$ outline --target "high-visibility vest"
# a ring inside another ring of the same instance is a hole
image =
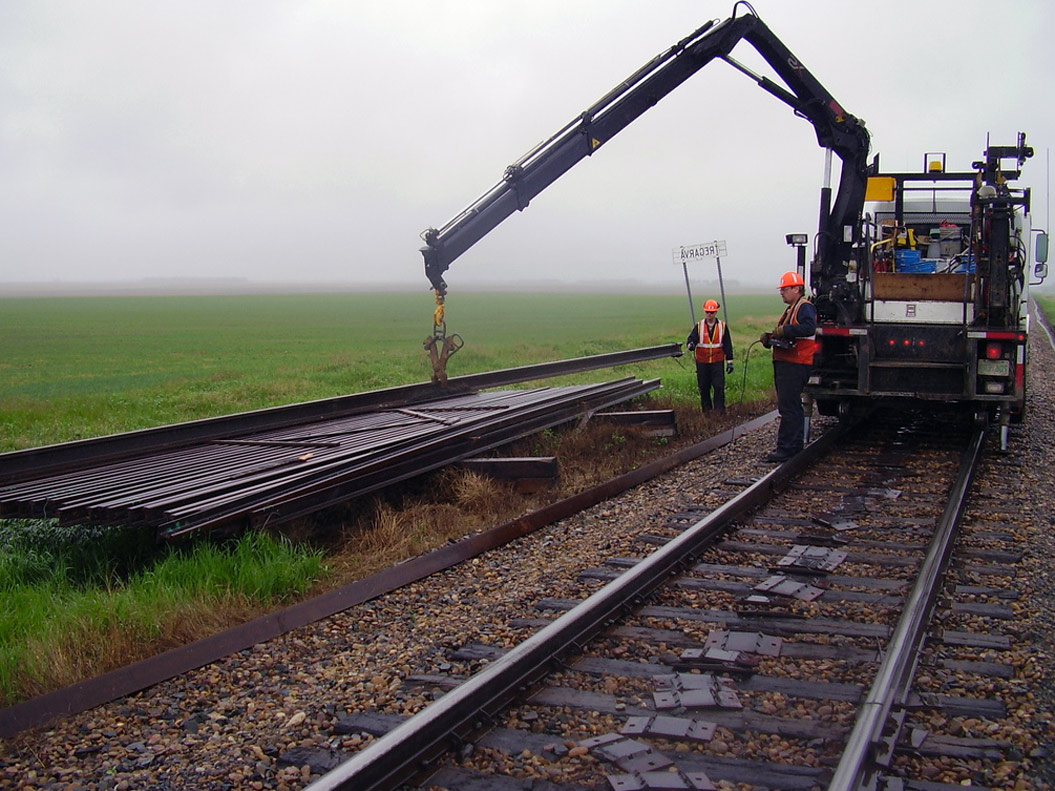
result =
[[[773,346],[773,360],[782,361],[808,365],[812,365],[817,345],[814,335],[786,339],[793,342],[792,348],[784,349]],[[797,318],[799,309],[803,303],[809,301],[803,296],[786,309],[776,324],[780,326],[787,324],[797,324]]]
[[[723,362],[726,358],[723,347],[725,325],[721,320],[716,320],[712,336],[708,331],[705,318],[699,322],[698,330],[699,340],[695,349],[695,361],[701,363]]]

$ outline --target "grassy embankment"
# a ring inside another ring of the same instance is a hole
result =
[[[1043,313],[1048,320],[1049,325],[1055,324],[1055,293],[1049,293],[1045,292],[1041,293],[1034,290],[1031,293]]]
[[[197,637],[291,599],[309,588],[325,571],[321,552],[262,534],[248,534],[228,546],[201,542],[189,548],[156,548],[147,532],[122,529],[72,529],[37,520],[9,520],[0,522],[0,706],[62,686]]]
[[[10,450],[427,380],[430,373],[420,342],[431,330],[432,299],[429,293],[407,294],[25,299],[0,300],[0,337],[7,339],[0,381],[0,450]],[[0,705],[8,704],[206,634],[299,596],[329,574],[321,553],[311,547],[252,535],[223,546],[200,542],[176,550],[155,548],[148,532],[123,529],[60,528],[46,521],[0,521]],[[449,373],[456,375],[685,340],[690,324],[685,297],[661,296],[465,294],[448,298],[448,330],[463,335],[467,346],[452,359]],[[745,382],[743,360],[748,343],[771,325],[781,306],[776,297],[730,297],[730,317],[739,368],[729,383],[728,401],[766,399],[771,383],[769,360],[756,345]],[[413,527],[384,503],[375,509],[376,536],[360,536],[351,554],[376,552],[379,558],[417,551],[445,538],[454,518],[438,518],[435,506],[418,508],[427,527]],[[663,379],[662,404],[690,407],[697,401],[694,373],[690,360],[667,360],[570,377],[559,382],[587,382],[629,375]],[[456,500],[484,515],[494,492],[470,479],[451,479],[444,484]],[[541,439],[547,453],[556,440],[552,433]],[[409,532],[419,536],[404,547]]]

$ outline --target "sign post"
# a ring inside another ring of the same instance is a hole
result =
[[[683,268],[693,327],[697,323],[694,311],[694,305],[689,284],[688,265],[689,261],[698,261],[709,258],[714,258],[717,262],[717,267],[721,296],[721,300],[726,324],[728,324],[728,318],[724,292],[724,284],[721,271],[720,257],[727,254],[726,242],[722,240],[717,240],[710,243],[680,246],[673,249],[673,260],[675,264],[680,263]]]

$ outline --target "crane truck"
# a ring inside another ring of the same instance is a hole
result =
[[[991,146],[971,173],[949,173],[929,165],[923,174],[879,173],[878,154],[869,162],[870,135],[863,121],[845,110],[744,0],[738,0],[729,19],[708,22],[649,61],[547,139],[507,167],[500,181],[443,226],[422,232],[425,273],[435,293],[434,332],[424,343],[432,358],[435,379],[443,381],[447,358],[462,345],[460,336],[447,336],[444,318],[445,274],[451,263],[513,213],[521,210],[565,172],[603,147],[613,137],[709,63],[725,61],[810,123],[826,155],[818,221],[808,275],[819,319],[817,364],[806,395],[822,414],[847,414],[860,404],[889,399],[961,401],[988,410],[1005,424],[1023,411],[1030,251],[1029,193],[1010,186],[1020,171],[1003,167],[1010,158],[1020,164],[1033,154],[1021,134],[1016,147]],[[784,84],[753,71],[731,55],[741,41],[753,47]],[[913,251],[940,254],[930,280],[921,272],[905,271]],[[1036,278],[1046,276],[1046,234],[1036,233]],[[955,210],[946,208],[946,188],[956,183],[964,188]],[[831,182],[832,156],[840,158],[839,182],[833,197]],[[800,275],[807,276],[805,256],[799,256]],[[930,193],[913,191],[929,182]]]

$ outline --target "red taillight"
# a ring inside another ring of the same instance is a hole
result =
[[[1002,352],[1002,346],[998,343],[987,343],[985,349],[985,355],[987,359],[992,360],[1000,359]]]

